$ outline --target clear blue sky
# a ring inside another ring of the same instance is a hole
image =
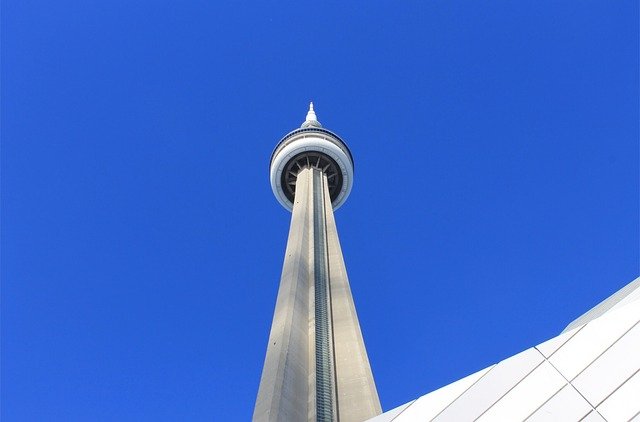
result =
[[[249,420],[254,405],[276,296],[290,216],[273,198],[268,181],[269,156],[279,138],[302,123],[309,100],[314,100],[320,121],[347,141],[354,155],[356,176],[352,195],[336,216],[355,300],[383,408],[390,409],[558,334],[570,321],[639,275],[638,1],[460,1],[344,2],[96,1],[5,1],[2,5],[2,421],[104,421]]]

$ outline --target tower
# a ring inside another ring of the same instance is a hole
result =
[[[282,273],[261,380],[253,416],[254,421],[323,421],[360,422],[381,413],[381,408],[358,321],[335,224],[333,211],[341,206],[349,196],[353,183],[354,166],[350,151],[342,139],[319,124],[312,103],[303,126],[284,136],[273,152],[270,164],[270,179],[273,192],[280,204],[292,212],[291,222]]]

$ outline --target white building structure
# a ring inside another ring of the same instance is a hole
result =
[[[521,421],[605,421],[609,422],[628,421],[640,422],[640,278],[638,278],[570,324],[560,335],[462,379],[371,419],[370,422],[456,421],[498,421],[502,422]]]

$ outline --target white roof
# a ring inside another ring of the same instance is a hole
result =
[[[640,420],[640,278],[638,278],[568,326],[560,335],[478,372],[374,418],[369,422],[458,421],[620,421]]]

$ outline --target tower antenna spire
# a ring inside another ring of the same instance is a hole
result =
[[[322,127],[322,126],[318,120],[314,110],[313,102],[310,102],[309,109],[308,114],[307,112],[305,123],[304,121],[301,127],[303,128],[312,127]]]

